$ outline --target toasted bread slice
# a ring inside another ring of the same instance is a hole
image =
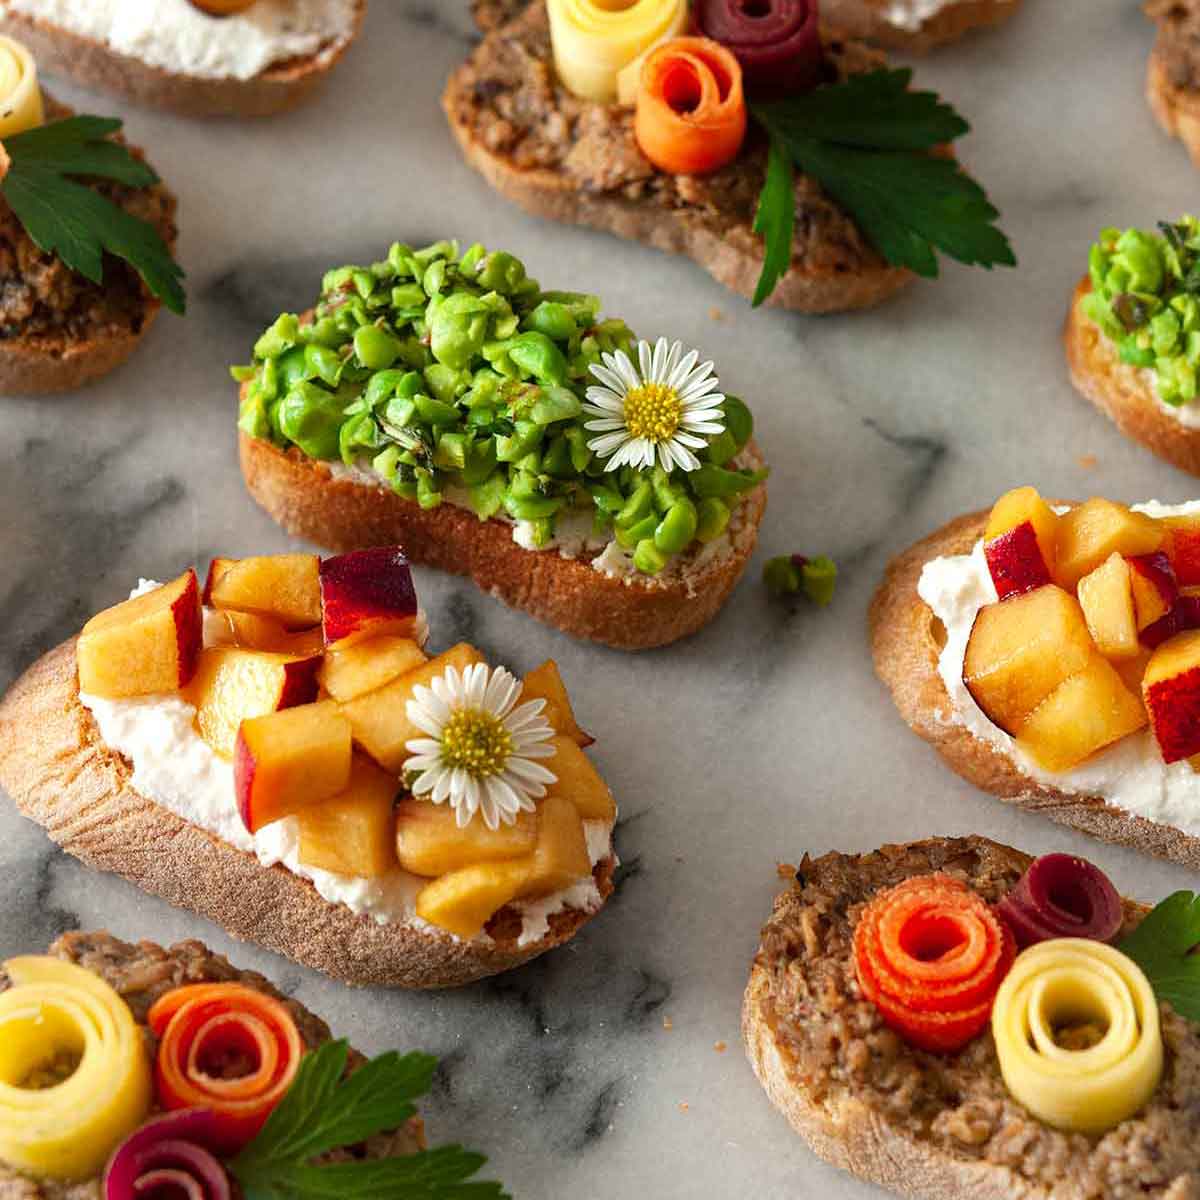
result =
[[[190,940],[165,948],[144,939],[135,944],[125,942],[104,931],[70,931],[56,940],[46,953],[96,973],[128,1004],[137,1023],[144,1024],[150,1008],[161,996],[178,987],[195,984],[235,982],[264,993],[279,1001],[289,1010],[307,1050],[315,1050],[332,1038],[327,1024],[298,1001],[280,992],[269,980],[256,972],[240,970],[198,941]],[[52,1180],[43,1184],[0,1164],[0,1200],[99,1200],[103,1193],[101,1179],[83,1181],[68,1187]],[[398,1129],[377,1135],[349,1151],[355,1159],[369,1161],[418,1152],[426,1148],[424,1122],[416,1115]],[[349,1071],[357,1070],[366,1060],[356,1051],[350,1050]],[[9,984],[0,970],[0,992]]]
[[[253,855],[238,850],[138,793],[131,783],[131,765],[103,742],[90,713],[79,701],[74,639],[47,653],[16,682],[0,702],[0,783],[24,815],[41,825],[58,845],[90,866],[121,875],[143,889],[216,922],[236,938],[253,941],[351,985],[426,988],[460,985],[515,967],[567,941],[594,914],[571,908],[549,916],[549,932],[538,941],[520,947],[521,919],[513,908],[502,909],[487,926],[492,940],[464,941],[426,925],[384,924],[322,899],[310,882],[280,866],[264,868]],[[613,858],[599,862],[594,874],[602,898],[612,893]]]
[[[862,905],[879,890],[914,875],[938,871],[952,874],[994,902],[1015,883],[1032,859],[1018,850],[975,836],[888,846],[866,855],[831,854],[802,861],[795,883],[776,899],[773,915],[765,926],[744,999],[742,1026],[747,1053],[767,1094],[819,1157],[865,1180],[921,1200],[1043,1200],[1069,1196],[1076,1200],[1131,1200],[1135,1197],[1181,1200],[1197,1195],[1200,1184],[1190,1106],[1200,1101],[1191,1067],[1200,1053],[1200,1028],[1165,1007],[1162,1032],[1170,1053],[1163,1078],[1148,1106],[1100,1139],[1059,1133],[1033,1118],[1005,1089],[992,1039],[986,1032],[955,1057],[916,1051],[887,1028],[857,986],[849,943]],[[1125,930],[1130,931],[1148,910],[1127,899]]]
[[[159,315],[161,305],[127,265],[109,257],[105,262],[106,278],[100,285],[81,280],[70,327],[40,328],[0,340],[0,394],[47,394],[77,389],[97,380],[121,366],[139,346]],[[175,217],[178,201],[162,182],[147,190],[147,218],[153,222],[173,254],[177,236]],[[0,237],[28,243],[11,249],[18,264],[29,258],[36,264],[47,257],[31,243],[4,198],[0,196]],[[47,121],[62,120],[75,114],[73,109],[45,96]],[[140,147],[128,146],[137,157],[145,157]],[[24,285],[20,275],[12,281],[15,290]],[[51,272],[40,268],[39,275],[44,280]],[[114,285],[112,271],[121,273]],[[37,298],[30,305],[37,311]]]
[[[1159,124],[1169,136],[1181,139],[1195,165],[1200,166],[1200,91],[1182,86],[1172,80],[1163,60],[1162,39],[1169,34],[1161,30],[1159,40],[1148,59],[1145,92],[1148,103]]]
[[[545,3],[535,0],[511,20],[488,33],[467,62],[449,77],[442,104],[465,158],[502,195],[537,217],[592,227],[693,259],[726,287],[748,298],[753,295],[763,263],[762,241],[752,230],[754,206],[765,170],[765,147],[752,137],[736,162],[709,179],[664,176],[644,160],[633,136],[631,114],[570,98],[554,80]],[[796,182],[800,212],[791,266],[766,303],[811,314],[868,308],[885,300],[913,279],[911,272],[887,264],[848,217],[806,176]],[[496,107],[494,80],[527,71],[533,93],[551,95],[556,121],[548,113],[502,116]],[[567,156],[581,156],[589,143],[562,115],[578,110],[611,117],[611,129],[598,138],[596,170],[586,175],[566,169]],[[529,127],[562,129],[554,162],[526,162],[503,143],[527,123]],[[880,64],[880,55],[829,34],[827,51],[845,73]],[[486,22],[498,19],[499,10],[485,6],[476,11]]]
[[[983,535],[988,513],[978,512],[959,517],[906,550],[890,563],[869,611],[869,631],[876,672],[889,689],[902,717],[918,735],[931,744],[956,773],[994,796],[1101,839],[1200,869],[1200,840],[1172,827],[1145,819],[1114,806],[1101,797],[1065,792],[1024,775],[1015,760],[973,736],[965,726],[948,719],[953,707],[938,671],[941,637],[940,623],[918,594],[917,585],[925,563],[940,556],[968,554]]]
[[[359,32],[368,0],[356,0],[355,22],[349,36],[322,49],[318,54],[275,64],[251,79],[201,77],[173,72],[111,49],[107,45],[45,20],[12,11],[0,11],[0,33],[26,44],[45,75],[60,75],[86,87],[118,95],[137,104],[189,117],[234,116],[247,118],[269,116],[289,111],[307,99],[335,68]]]
[[[912,28],[889,20],[886,14],[891,0],[825,0],[821,8],[822,19],[853,37],[858,37],[873,44],[911,54],[924,54],[960,38],[973,30],[1000,25],[1012,17],[1020,6],[1021,0],[951,0],[931,15],[915,21]]]
[[[1071,378],[1076,389],[1113,420],[1122,432],[1171,464],[1194,475],[1200,475],[1200,428],[1190,428],[1164,410],[1157,398],[1152,384],[1143,371],[1121,361],[1115,346],[1081,310],[1080,300],[1092,290],[1090,280],[1085,276],[1075,290],[1064,330],[1063,339]]]
[[[566,559],[556,549],[529,551],[513,542],[511,526],[495,519],[482,522],[470,511],[445,503],[429,511],[383,487],[334,476],[327,464],[239,432],[241,470],[251,495],[289,533],[338,552],[387,544],[402,544],[410,561],[470,577],[483,591],[573,636],[630,651],[662,646],[696,632],[715,617],[750,561],[766,502],[765,484],[753,489],[734,511],[728,530],[730,553],[689,569],[686,555],[680,567],[657,578],[641,575],[611,576],[594,569],[586,559]],[[761,467],[761,455],[751,441],[740,459]]]

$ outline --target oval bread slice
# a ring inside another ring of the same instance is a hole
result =
[[[959,517],[906,550],[891,562],[869,610],[869,633],[876,672],[889,689],[901,716],[918,735],[931,744],[951,769],[971,783],[1001,799],[1101,839],[1200,869],[1200,841],[1174,828],[1129,813],[1106,802],[1102,797],[1069,793],[1040,783],[1023,774],[1015,762],[950,719],[952,704],[937,669],[940,647],[938,620],[916,592],[924,563],[941,556],[968,554],[983,535],[988,513],[978,512]]]
[[[1200,475],[1200,428],[1189,428],[1163,410],[1150,384],[1144,379],[1140,370],[1120,360],[1116,347],[1082,311],[1080,302],[1091,290],[1090,280],[1085,276],[1075,289],[1066,322],[1063,338],[1071,378],[1075,387],[1114,422],[1122,432],[1171,464],[1194,475]]]
[[[1148,58],[1145,92],[1148,103],[1157,121],[1167,134],[1182,141],[1195,165],[1200,166],[1200,93],[1180,87],[1171,81],[1155,48]]]
[[[723,285],[746,298],[753,297],[763,263],[762,241],[747,222],[728,227],[706,220],[697,212],[629,198],[616,191],[585,190],[563,171],[544,167],[522,168],[508,157],[491,149],[466,120],[470,97],[465,68],[451,73],[443,97],[443,108],[465,159],[506,199],[538,218],[585,226],[648,245],[665,252],[690,257]],[[832,246],[812,262],[796,258],[765,304],[815,314],[861,309],[880,304],[915,278],[908,270],[891,266],[874,252],[867,262],[848,265]],[[505,39],[509,25],[495,23],[510,17],[512,26],[546,21],[537,0],[515,15],[506,5],[481,3],[475,10],[490,39]]]
[[[289,111],[307,99],[334,69],[360,31],[368,0],[356,0],[355,22],[351,34],[344,41],[313,56],[282,62],[247,80],[235,78],[208,78],[176,73],[113,50],[106,45],[46,20],[11,11],[0,15],[0,32],[27,45],[44,74],[63,76],[82,86],[118,95],[137,104],[189,117],[234,116],[248,118],[270,116]]]
[[[241,471],[251,495],[287,532],[338,552],[398,543],[411,561],[471,578],[482,590],[572,636],[631,651],[661,646],[695,633],[715,617],[750,561],[766,502],[766,489],[762,484],[744,497],[730,522],[731,554],[662,580],[639,576],[612,577],[594,569],[587,560],[563,558],[556,550],[529,551],[513,542],[511,526],[497,520],[482,522],[471,512],[445,503],[429,511],[387,489],[334,477],[327,464],[239,432]],[[761,467],[762,457],[752,441],[742,455]]]
[[[0,783],[23,814],[43,827],[53,841],[91,867],[118,874],[148,892],[214,921],[235,938],[252,941],[351,985],[420,988],[458,986],[517,966],[569,940],[593,914],[570,908],[549,917],[549,932],[537,942],[518,947],[521,921],[513,909],[501,910],[490,942],[458,940],[440,930],[384,924],[322,899],[311,883],[280,866],[263,867],[254,856],[234,848],[135,791],[130,764],[103,742],[89,711],[79,702],[74,638],[44,655],[16,681],[0,702]],[[612,893],[613,858],[598,863],[594,873],[602,898]]]
[[[916,1200],[1050,1200],[1151,1197],[1161,1200],[1191,1200],[1200,1192],[1191,1104],[1196,1103],[1194,1075],[1185,1063],[1178,1072],[1168,1068],[1151,1112],[1128,1118],[1102,1139],[1060,1134],[1040,1124],[1006,1093],[990,1035],[986,1032],[957,1056],[940,1056],[916,1050],[888,1031],[865,1007],[842,945],[867,897],[914,874],[943,871],[981,889],[986,900],[1007,891],[1027,868],[1031,856],[983,837],[971,836],[885,846],[867,855],[831,854],[801,862],[797,881],[777,897],[752,968],[743,1003],[742,1030],[748,1057],[769,1098],[820,1158],[860,1178]],[[1186,1039],[1196,1043],[1196,1025],[1164,1010],[1164,1033],[1174,1055]],[[1146,905],[1124,901],[1127,931],[1147,913]]]

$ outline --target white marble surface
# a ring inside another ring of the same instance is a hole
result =
[[[864,631],[866,605],[888,557],[948,518],[1024,481],[1055,495],[1185,500],[1200,486],[1123,439],[1068,386],[1057,336],[1068,297],[1099,227],[1171,217],[1195,204],[1197,177],[1179,146],[1159,134],[1140,95],[1152,30],[1131,0],[1029,0],[1014,23],[919,63],[918,78],[954,100],[975,124],[961,151],[1002,210],[1022,266],[993,274],[953,266],[873,313],[820,320],[751,310],[688,263],[599,235],[538,223],[503,204],[458,160],[436,102],[444,76],[469,46],[469,20],[460,0],[373,0],[364,38],[318,103],[282,120],[244,125],[189,123],[131,109],[128,127],[181,196],[182,252],[193,308],[185,322],[165,316],[139,356],[91,391],[57,400],[0,401],[0,686],[147,572],[163,577],[209,555],[283,550],[288,542],[245,496],[234,459],[233,390],[225,371],[278,309],[306,305],[326,265],[376,258],[391,240],[476,239],[517,252],[544,282],[594,290],[644,334],[664,333],[712,349],[724,383],[751,401],[774,473],[759,557],[722,617],[694,641],[639,658],[576,644],[450,579],[422,571],[418,581],[439,644],[467,636],[517,668],[558,657],[621,805],[622,886],[606,911],[569,948],[505,978],[446,994],[355,993],[248,946],[232,945],[217,929],[56,853],[41,832],[0,804],[0,954],[38,948],[65,928],[106,926],[126,937],[202,937],[241,964],[266,970],[363,1047],[422,1046],[444,1057],[428,1116],[433,1137],[473,1142],[521,1200],[641,1194],[658,1197],[867,1198],[873,1190],[818,1163],[768,1104],[739,1050],[738,1011],[747,968],[776,887],[776,860],[938,833],[978,831],[1040,852],[1066,848],[1089,854],[1127,891],[1149,898],[1196,882],[1185,872],[1086,839],[1004,806],[951,776],[901,722],[872,672]],[[835,554],[844,572],[837,603],[824,612],[771,605],[756,577],[764,555],[796,550]],[[101,112],[120,107],[61,87],[63,97]]]

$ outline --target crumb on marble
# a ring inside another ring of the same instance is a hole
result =
[[[678,1106],[681,1113],[685,1113],[689,1111],[689,1104],[685,1101],[681,1101]]]
[[[778,862],[776,868],[777,875],[781,878],[789,879],[794,877],[798,869],[794,864],[783,862]]]
[[[715,322],[723,321],[725,317],[723,310],[718,307],[714,306],[709,308],[709,318]]]
[[[1094,469],[1098,464],[1098,460],[1095,455],[1090,453],[1078,456],[1077,462],[1080,467],[1086,469]]]
[[[716,1053],[721,1054],[725,1053],[728,1047],[726,1042],[721,1039],[714,1043],[713,1049]]]
[[[671,1031],[673,1028],[673,1021],[669,1016],[665,1016],[662,1022],[662,1026],[665,1031]]]

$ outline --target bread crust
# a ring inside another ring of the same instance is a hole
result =
[[[1066,321],[1063,339],[1070,376],[1075,388],[1111,419],[1123,433],[1171,464],[1193,475],[1200,475],[1200,428],[1189,428],[1161,408],[1151,387],[1143,379],[1138,369],[1121,361],[1116,348],[1097,326],[1083,314],[1080,301],[1092,290],[1090,279],[1085,276],[1076,287]]]
[[[903,29],[885,19],[883,12],[885,5],[876,0],[828,0],[821,8],[822,19],[853,37],[858,37],[882,47],[912,54],[925,54],[960,38],[973,30],[997,26],[1011,18],[1020,6],[1022,0],[957,0],[924,21],[916,31]]]
[[[440,931],[381,924],[322,898],[310,883],[281,866],[264,868],[254,856],[234,848],[140,794],[132,785],[130,764],[103,742],[90,713],[79,701],[74,638],[44,655],[17,680],[0,702],[0,783],[23,814],[43,827],[53,841],[91,867],[118,874],[148,892],[214,921],[236,939],[253,941],[350,985],[425,988],[458,986],[517,966],[569,940],[593,914],[571,909],[551,916],[549,933],[538,942],[519,948],[515,934],[488,944],[458,940]],[[594,873],[602,898],[612,893],[613,857],[598,863]]]
[[[1155,46],[1148,59],[1145,92],[1148,103],[1157,121],[1167,134],[1182,141],[1195,165],[1200,166],[1200,94],[1172,83]]]
[[[979,788],[1003,800],[1100,839],[1123,845],[1200,871],[1200,841],[1174,828],[1119,810],[1100,797],[1067,793],[1037,782],[1022,773],[1011,759],[972,735],[964,726],[948,720],[953,707],[937,669],[939,646],[935,636],[935,616],[916,592],[923,565],[938,556],[968,554],[983,535],[988,513],[978,512],[958,517],[905,551],[890,563],[869,609],[869,634],[876,672],[888,688],[901,715],[917,735],[930,743],[952,770]]]
[[[462,111],[464,93],[459,71],[449,77],[443,96],[444,112],[465,159],[506,199],[538,218],[593,228],[667,252],[690,257],[723,285],[746,298],[753,298],[763,261],[761,241],[748,224],[718,231],[689,218],[686,213],[601,192],[583,190],[564,173],[545,168],[520,169],[507,158],[492,152],[456,114]],[[828,267],[797,269],[794,262],[765,304],[811,314],[819,314],[869,308],[883,302],[914,279],[912,272],[879,261],[880,265],[854,271],[838,270]]]
[[[246,118],[271,116],[289,111],[308,98],[336,66],[360,31],[368,0],[357,0],[354,28],[347,40],[319,54],[275,65],[248,80],[225,78],[214,79],[175,73],[110,49],[104,44],[44,20],[15,12],[0,16],[0,32],[26,44],[44,74],[64,76],[81,85],[123,97],[134,103],[188,117],[236,116]]]
[[[380,545],[401,544],[411,561],[469,577],[487,593],[575,637],[629,651],[663,646],[698,631],[715,617],[745,569],[754,550],[767,496],[764,484],[747,494],[741,507],[742,518],[733,537],[733,553],[690,576],[661,583],[629,576],[630,582],[600,573],[584,560],[563,559],[555,550],[528,551],[514,543],[510,526],[498,521],[480,522],[473,513],[447,503],[428,511],[386,489],[334,478],[327,464],[238,432],[242,473],[252,497],[289,533],[340,552]],[[758,449],[752,441],[746,449],[761,463]]]

